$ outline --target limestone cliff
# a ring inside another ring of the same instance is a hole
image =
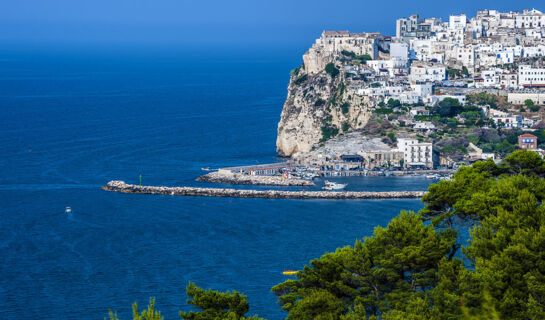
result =
[[[277,152],[283,156],[290,156],[298,152],[309,152],[314,145],[344,132],[350,131],[364,127],[370,116],[371,112],[370,108],[371,102],[366,96],[360,96],[356,94],[356,89],[350,85],[340,59],[330,54],[320,56],[317,52],[306,52],[303,66],[293,71],[288,86],[288,95],[283,107],[280,121],[278,125],[277,146]]]

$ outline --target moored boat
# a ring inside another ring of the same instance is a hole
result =
[[[347,185],[348,184],[342,184],[329,181],[326,180],[323,189],[326,190],[340,190],[344,189]]]

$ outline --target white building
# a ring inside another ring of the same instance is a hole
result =
[[[413,83],[440,82],[446,79],[446,70],[445,66],[438,64],[433,64],[413,63],[410,68],[409,81]]]
[[[450,53],[450,57],[461,62],[463,66],[471,70],[474,67],[475,63],[475,51],[473,47],[471,46],[454,46],[453,50]]]
[[[518,73],[518,79],[519,87],[545,87],[545,68],[535,68],[529,65],[520,65]]]
[[[407,43],[400,42],[390,43],[390,59],[408,60],[409,56],[409,47]]]
[[[417,95],[423,98],[429,96],[433,94],[433,85],[430,83],[417,84],[413,83],[412,85],[411,83],[411,88],[414,90]]]
[[[545,56],[545,45],[539,45],[535,46],[529,46],[523,47],[523,57],[528,58],[541,57]]]
[[[545,26],[545,17],[542,12],[535,9],[529,10],[531,11],[525,10],[519,14],[515,15],[515,27],[521,29],[540,27]]]
[[[403,152],[404,156],[404,167],[420,167],[433,168],[433,148],[432,143],[428,143],[420,142],[416,139],[408,138],[399,138],[398,141],[397,147],[399,151]]]
[[[462,15],[451,15],[449,18],[449,29],[455,29],[453,30],[463,29],[466,27],[467,23],[467,18],[465,14],[460,14]]]

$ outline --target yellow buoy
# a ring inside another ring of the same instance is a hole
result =
[[[298,271],[289,270],[285,270],[284,272],[283,270],[283,275],[296,275]]]

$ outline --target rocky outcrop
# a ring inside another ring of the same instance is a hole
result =
[[[355,90],[349,86],[343,69],[338,59],[328,53],[319,58],[313,56],[320,53],[312,53],[313,58],[312,73],[306,70],[306,64],[300,68],[293,71],[288,86],[288,95],[283,107],[279,124],[276,144],[279,155],[284,156],[290,156],[298,152],[309,152],[314,145],[344,132],[350,131],[364,127],[370,116],[370,102],[368,97],[357,95]],[[333,63],[339,74],[327,73],[324,68],[329,63]],[[323,68],[319,71],[313,69],[318,68]]]
[[[254,176],[246,174],[232,173],[226,173],[217,171],[219,172],[212,172],[197,178],[197,181],[232,184],[257,185],[280,186],[311,186],[316,185],[312,182],[313,181],[295,178],[285,178],[277,176]]]
[[[271,190],[251,190],[233,189],[185,187],[143,186],[127,184],[123,181],[109,181],[106,186],[102,187],[105,190],[126,193],[149,194],[156,194],[182,196],[230,197],[251,198],[291,199],[383,199],[406,198],[420,198],[427,192],[423,191],[403,191],[381,192],[361,192],[339,191],[293,191]]]

